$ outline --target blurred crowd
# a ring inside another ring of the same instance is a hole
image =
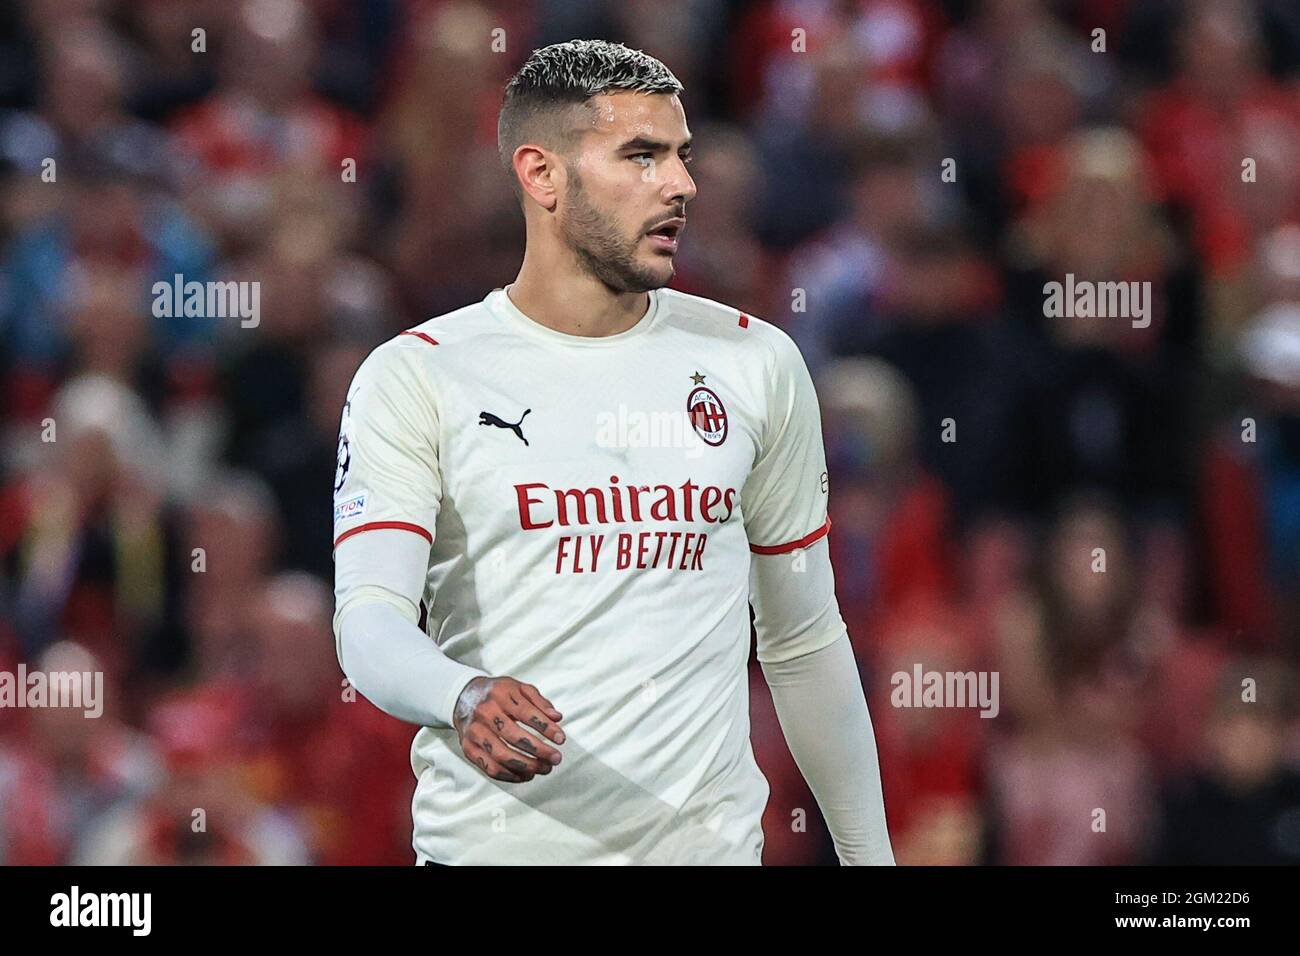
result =
[[[1300,863],[1300,729],[1296,706],[1300,598],[1300,8],[1291,0],[538,0],[31,0],[0,6],[0,669],[103,671],[107,706],[98,720],[64,709],[0,709],[0,863],[410,863],[410,727],[381,713],[347,687],[333,655],[330,499],[340,407],[354,368],[379,341],[512,281],[522,256],[523,224],[494,150],[502,85],[533,47],[578,36],[616,39],[661,58],[685,84],[698,188],[674,286],[766,317],[796,338],[818,383],[832,479],[830,540],[840,600],[872,708],[896,858],[908,864]],[[765,863],[835,862],[814,801],[787,751],[757,664],[750,663],[754,750],[771,783]],[[1066,278],[1151,283],[1151,322],[1046,315],[1043,285]],[[188,281],[260,281],[262,319],[154,316],[151,288],[180,274]],[[998,673],[1000,712],[895,706],[892,674],[924,670]]]

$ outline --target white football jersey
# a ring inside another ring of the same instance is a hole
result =
[[[748,676],[750,555],[796,552],[828,532],[826,464],[817,401],[808,371],[794,342],[779,327],[706,299],[663,288],[649,293],[650,308],[632,329],[607,337],[576,336],[551,330],[524,315],[501,288],[479,302],[431,320],[377,347],[354,376],[344,412],[335,485],[334,544],[371,529],[403,529],[432,543],[420,615],[424,629],[447,656],[488,673],[534,684],[562,714],[563,760],[551,773],[520,784],[492,780],[464,757],[453,728],[422,727],[412,746],[414,843],[418,858],[447,863],[760,863],[768,787],[749,745]],[[819,635],[757,650],[762,661],[783,660],[824,647],[827,636]]]

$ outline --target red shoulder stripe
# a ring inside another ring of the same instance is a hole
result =
[[[432,345],[438,345],[438,342],[430,336],[423,332],[412,330],[407,330],[400,333],[402,335],[408,335],[416,337]]]
[[[808,546],[827,534],[831,525],[829,514],[824,524],[809,534],[795,541],[783,544],[768,546],[750,545],[751,552],[768,555],[785,553]]]
[[[747,328],[749,323],[749,317],[743,313],[740,313],[739,318],[739,326],[742,328]]]

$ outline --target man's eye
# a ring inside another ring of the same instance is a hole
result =
[[[629,158],[643,165],[648,165],[653,162],[653,157],[651,153],[647,152],[635,154],[629,157]]]

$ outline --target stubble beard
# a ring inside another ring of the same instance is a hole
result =
[[[560,223],[562,240],[573,251],[581,269],[617,293],[640,293],[663,287],[671,280],[673,272],[671,265],[665,277],[637,262],[637,250],[641,236],[628,241],[620,235],[612,221],[593,205],[576,170],[569,169],[569,179],[572,185],[568,207]]]

